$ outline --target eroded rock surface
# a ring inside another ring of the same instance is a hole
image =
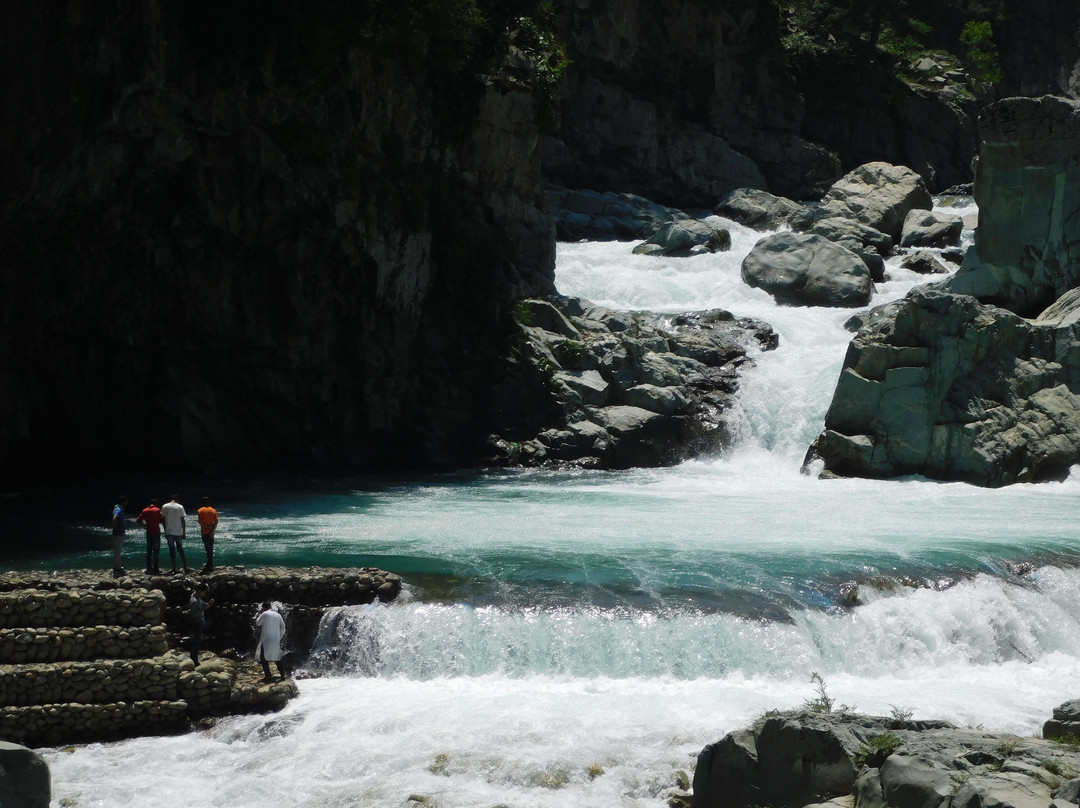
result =
[[[666,465],[729,445],[735,432],[737,376],[754,352],[776,348],[778,337],[768,324],[716,310],[673,316],[614,311],[570,297],[529,301],[520,316],[521,339],[517,354],[519,371],[495,392],[513,426],[490,437],[491,463],[503,465],[572,465],[606,468]]]
[[[1080,103],[1063,98],[1005,99],[986,110],[975,188],[981,222],[961,270],[938,286],[915,288],[902,300],[873,311],[850,344],[824,427],[808,455],[820,457],[828,473],[888,477],[912,473],[991,486],[1064,477],[1080,459],[1080,336],[1077,328],[1080,275],[1080,171],[1073,156],[1080,150]]]

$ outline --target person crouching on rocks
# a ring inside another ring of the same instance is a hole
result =
[[[256,653],[260,661],[264,674],[264,683],[273,681],[270,670],[269,662],[275,662],[281,679],[285,678],[286,674],[282,659],[282,641],[285,631],[284,621],[280,614],[272,609],[270,602],[264,602],[255,622],[256,626],[260,631]]]

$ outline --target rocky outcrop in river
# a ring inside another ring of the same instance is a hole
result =
[[[1080,178],[1073,156],[1080,150],[1080,102],[1054,97],[1006,99],[990,107],[984,115],[975,193],[980,209],[980,225],[960,271],[938,287],[916,288],[903,300],[874,311],[850,345],[822,433],[809,453],[822,459],[826,472],[881,477],[915,474],[992,486],[1064,477],[1080,457],[1080,296],[1075,288],[1080,281]]]
[[[862,716],[851,713],[769,713],[751,727],[732,732],[700,753],[693,783],[693,808],[748,808],[765,805],[799,808],[812,805],[845,808],[911,808],[918,806],[949,806],[953,808],[1043,808],[1077,803],[1080,792],[1080,753],[1073,737],[1059,741],[958,728],[946,722]]]
[[[489,437],[490,463],[498,465],[567,465],[602,468],[666,465],[728,446],[736,433],[738,417],[735,402],[741,368],[751,361],[751,353],[776,347],[779,337],[767,324],[717,309],[674,316],[609,310],[578,299],[559,298],[524,301],[518,315],[520,332],[515,353],[518,371],[496,390],[510,426]]]

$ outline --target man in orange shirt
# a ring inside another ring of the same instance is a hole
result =
[[[219,520],[217,512],[211,505],[208,497],[203,497],[198,513],[198,520],[201,529],[202,539],[206,553],[207,561],[201,572],[205,573],[211,572],[214,568],[213,560],[215,532]]]

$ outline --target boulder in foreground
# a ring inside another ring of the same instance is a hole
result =
[[[946,805],[956,808],[1046,808],[1056,799],[1074,801],[1080,780],[1070,780],[1080,769],[1080,749],[1048,740],[962,729],[941,721],[918,721],[840,713],[795,712],[770,714],[748,728],[733,732],[700,752],[693,784],[693,808],[751,808],[758,806],[801,808],[847,796],[860,808],[928,808]]]

